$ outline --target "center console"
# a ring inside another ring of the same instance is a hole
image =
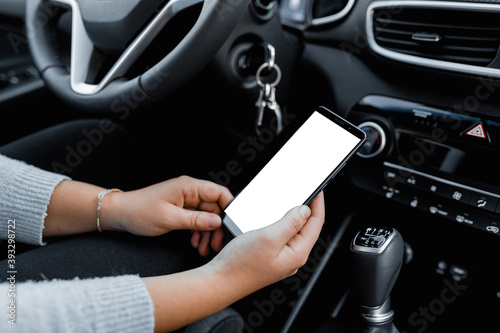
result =
[[[359,230],[382,230],[384,234],[360,240],[376,248],[380,239],[386,240],[386,228],[398,229],[404,240],[404,258],[399,276],[390,295],[390,307],[394,312],[394,325],[399,331],[408,333],[469,332],[499,331],[497,317],[500,310],[500,275],[498,271],[498,256],[500,252],[500,163],[496,161],[500,155],[500,122],[495,115],[481,115],[463,110],[446,110],[413,102],[382,96],[366,96],[354,106],[349,114],[349,120],[366,131],[368,140],[357,157],[350,161],[347,175],[354,186],[349,185],[349,193],[332,199],[332,191],[325,196],[337,210],[328,216],[325,224],[338,226],[313,274],[304,287],[281,332],[355,332],[354,327],[367,321],[360,314],[360,301],[356,291],[360,285],[376,291],[368,282],[380,278],[379,274],[357,273],[356,267],[367,267],[353,260],[351,250],[352,240]],[[338,216],[341,207],[345,207],[346,216]],[[356,276],[373,277],[360,282]],[[375,294],[370,290],[364,294]]]
[[[368,143],[358,155],[362,158],[353,166],[352,181],[356,186],[403,204],[412,209],[420,210],[500,237],[500,169],[498,160],[500,156],[500,123],[493,117],[480,116],[460,109],[448,111],[420,104],[382,96],[367,96],[356,105],[350,115],[350,120],[368,133]]]

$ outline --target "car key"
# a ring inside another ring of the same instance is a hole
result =
[[[263,124],[265,110],[268,109],[274,112],[276,119],[276,134],[279,134],[282,130],[282,112],[280,107],[276,100],[276,87],[279,83],[281,79],[281,71],[275,60],[275,56],[274,47],[271,52],[266,53],[269,55],[267,61],[260,66],[257,71],[256,76],[257,83],[261,88],[259,92],[259,96],[255,104],[257,108],[257,112],[255,128],[257,135],[260,135]],[[274,82],[270,83],[264,83],[261,79],[261,75],[264,70],[270,71],[274,69],[276,72],[276,78]]]
[[[255,129],[257,134],[260,134],[260,128],[263,124],[264,113],[266,108],[274,111],[276,118],[277,123],[276,130],[278,135],[282,130],[282,116],[281,109],[275,98],[275,87],[268,83],[263,85],[260,91],[258,100],[256,101],[257,111],[256,127]]]

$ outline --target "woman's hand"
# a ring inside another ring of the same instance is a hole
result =
[[[222,211],[229,203],[233,197],[228,189],[212,182],[183,176],[137,190],[120,193],[112,193],[105,197],[101,212],[102,216],[102,228],[109,230],[120,230],[143,236],[158,236],[173,230],[188,229],[193,231],[191,242],[193,246],[197,248],[201,255],[208,255],[210,245],[215,251],[220,251],[222,247],[223,232],[220,215]]]
[[[208,265],[219,271],[222,283],[229,285],[238,284],[236,288],[249,293],[294,274],[300,267],[304,265],[313,246],[318,238],[324,222],[325,210],[323,192],[321,192],[309,207],[305,206],[296,207],[288,212],[283,218],[270,226],[243,234],[237,237],[228,244],[224,248]]]
[[[100,226],[102,230],[127,231],[136,235],[149,236],[157,236],[178,229],[186,229],[193,230],[192,245],[197,248],[201,255],[208,255],[210,246],[218,252],[222,247],[223,231],[221,224],[220,214],[233,198],[228,189],[212,182],[183,176],[134,191],[118,193],[114,192],[110,193],[103,198],[100,213]],[[44,223],[43,236],[61,236],[96,231],[96,212],[98,200],[98,195],[104,188],[81,182],[69,180],[64,180],[56,187],[50,201]]]
[[[324,205],[323,192],[311,203],[310,207],[300,206],[289,211],[282,219],[268,227],[245,233],[235,238],[211,261],[205,265],[194,269],[164,276],[143,278],[153,300],[155,311],[155,331],[161,332],[174,330],[212,314],[259,289],[294,274],[307,260],[310,252],[320,233],[324,220]]]

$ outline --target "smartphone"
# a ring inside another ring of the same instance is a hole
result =
[[[365,133],[351,123],[324,107],[319,107],[310,114],[305,116],[305,120],[270,159],[251,181],[241,190],[223,212],[222,221],[235,237],[249,231],[267,226],[279,220],[293,207],[303,204],[307,205],[315,198],[346,163],[361,147],[365,140]]]

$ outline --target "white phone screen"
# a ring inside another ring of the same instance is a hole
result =
[[[226,214],[243,233],[252,230],[267,226],[281,219],[285,213],[294,207],[304,203],[342,162],[359,143],[361,139],[352,134],[316,110],[288,141],[230,204],[225,210]]]

